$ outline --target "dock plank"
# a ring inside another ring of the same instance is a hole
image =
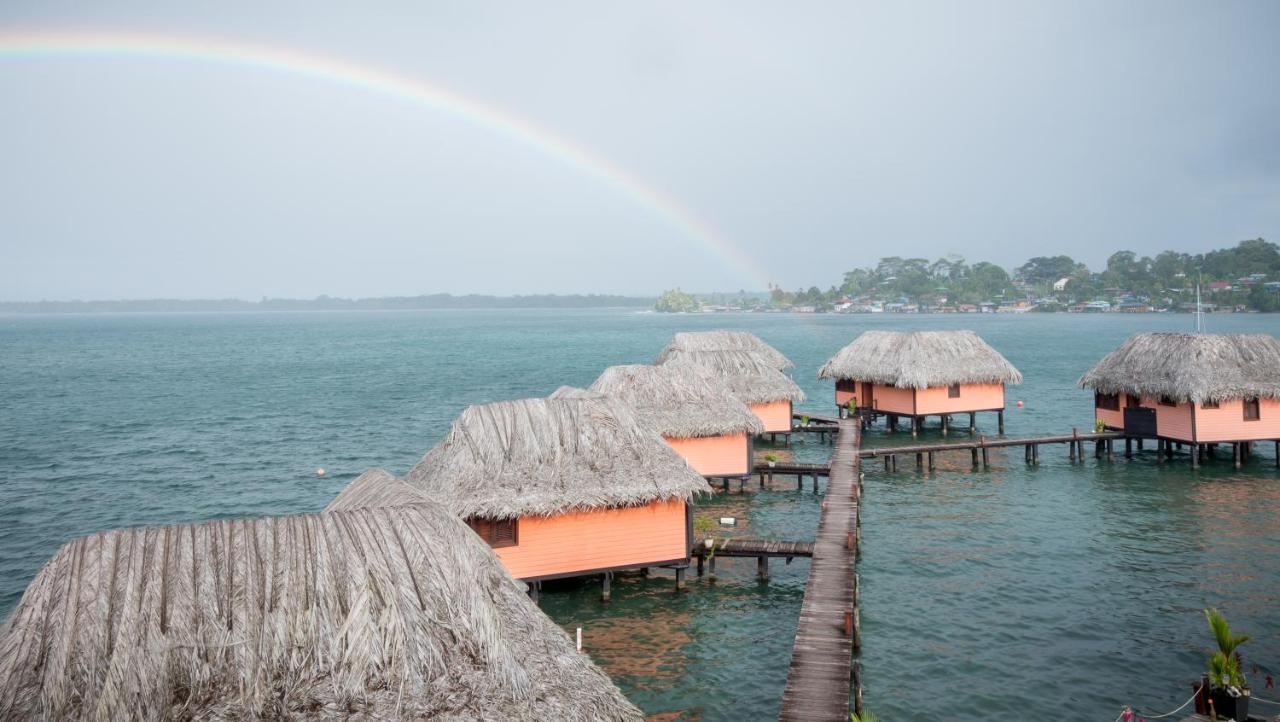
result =
[[[859,496],[858,476],[860,435],[856,419],[843,419],[839,422],[839,433],[829,467],[829,482],[813,547],[812,560],[780,713],[780,720],[820,720],[848,722],[852,678],[853,638],[845,631],[846,617],[854,613],[855,550],[847,547],[847,541],[856,531]]]

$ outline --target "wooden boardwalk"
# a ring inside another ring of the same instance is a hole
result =
[[[857,621],[855,556],[858,535],[859,469],[859,433],[856,419],[839,420],[839,434],[830,464],[831,474],[813,549],[813,555],[780,714],[780,720],[826,720],[832,722],[848,722],[853,672],[853,655]]]
[[[813,553],[814,543],[802,541],[787,541],[733,538],[725,540],[710,539],[714,544],[714,556],[729,557],[811,557]],[[694,556],[708,556],[710,552],[705,543],[696,545],[693,551]]]
[[[830,464],[777,462],[771,467],[766,463],[758,463],[754,465],[753,474],[769,476],[775,475],[828,476],[830,471]]]

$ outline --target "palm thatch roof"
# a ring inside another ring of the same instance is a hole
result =
[[[819,378],[848,379],[904,388],[928,388],[956,384],[1021,383],[1023,377],[1016,368],[972,331],[920,331],[916,332],[866,331],[827,361],[819,372]]]
[[[1268,334],[1234,334],[1140,333],[1131,336],[1119,347],[1106,356],[1079,380],[1080,385],[1107,394],[1123,393],[1141,396],[1162,396],[1198,404],[1235,399],[1261,397],[1280,400],[1280,341]]]
[[[752,333],[744,331],[717,330],[701,332],[677,332],[670,343],[662,350],[656,361],[660,364],[665,362],[670,355],[678,351],[690,352],[709,351],[747,351],[757,354],[770,365],[779,370],[794,367],[793,363],[777,350]]]
[[[340,492],[325,508],[324,512],[331,512],[385,506],[396,506],[423,502],[425,497],[405,483],[383,469],[375,468],[364,472]]]
[[[484,542],[458,520],[432,503],[312,515],[219,521],[103,532],[66,543],[34,578],[0,635],[0,719],[419,719],[640,720],[641,715],[586,656],[576,652],[569,636],[538,610]]]
[[[445,438],[404,477],[412,488],[442,503],[458,516],[498,519],[645,504],[668,499],[688,499],[694,494],[711,492],[705,480],[652,431],[641,426],[630,409],[613,398],[526,399],[468,407],[453,424]]]
[[[731,388],[722,380],[716,379],[688,364],[658,365],[621,365],[607,368],[589,388],[621,400],[635,410],[636,415],[646,427],[664,436],[674,438],[689,438],[748,433],[752,434],[763,433],[763,425],[744,403],[735,397]]]
[[[594,400],[606,398],[606,395],[598,392],[566,385],[562,385],[553,392],[548,398],[553,399],[575,399],[579,400],[583,399]]]
[[[723,381],[740,401],[749,404],[756,404],[787,400],[794,402],[805,401],[805,395],[798,385],[789,377],[770,364],[762,357],[752,352],[742,351],[683,351],[677,350],[667,354],[662,365],[673,365],[688,364]]]

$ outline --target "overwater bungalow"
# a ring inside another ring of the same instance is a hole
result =
[[[767,362],[764,357],[749,351],[677,351],[666,354],[662,365],[687,364],[724,381],[739,400],[746,404],[762,423],[765,433],[774,434],[783,433],[788,434],[792,431],[793,403],[806,400],[804,393],[792,379]]]
[[[953,414],[969,414],[969,427],[974,429],[977,412],[997,412],[1000,433],[1004,432],[1005,385],[1022,383],[1022,375],[1004,357],[972,331],[920,331],[916,332],[866,331],[828,360],[819,372],[819,377],[836,380],[835,402],[843,414],[851,401],[860,409],[887,416],[891,429],[900,417],[910,419],[914,435],[926,416],[940,416],[946,432]]]
[[[557,625],[533,604],[487,546],[445,509],[426,503],[309,515],[227,520],[102,532],[66,543],[35,576],[0,635],[0,719],[414,719],[641,720],[642,715]]]
[[[633,409],[637,417],[645,427],[658,434],[699,473],[707,477],[746,477],[752,473],[752,441],[754,434],[764,433],[764,426],[746,405],[736,398],[728,384],[687,365],[625,365],[608,367],[589,389],[606,394],[622,401]]]
[[[693,542],[690,500],[696,494],[711,491],[705,480],[649,429],[642,427],[628,407],[613,398],[584,395],[576,398],[528,399],[473,406],[463,412],[440,443],[406,474],[403,484],[441,504],[463,520],[491,546],[513,577],[534,584],[548,579],[604,574],[606,583],[615,571],[666,566],[677,566],[679,583]]]
[[[1231,443],[1237,463],[1249,453],[1253,441],[1280,440],[1280,341],[1268,334],[1135,333],[1078,380],[1081,386],[1095,391],[1095,417],[1111,430],[1123,431],[1128,438],[1157,438],[1159,448],[1171,450],[1171,444],[1190,444],[1193,466],[1218,443]]]
[[[655,362],[660,364],[666,361],[671,354],[678,352],[744,351],[752,353],[760,357],[775,369],[783,370],[794,367],[793,363],[779,351],[752,333],[743,331],[716,330],[700,332],[677,332],[673,339],[660,353]]]

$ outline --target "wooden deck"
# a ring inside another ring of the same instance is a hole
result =
[[[766,463],[756,463],[752,473],[759,475],[769,476],[776,475],[829,476],[830,470],[830,464],[807,463],[795,463],[777,462],[772,468]]]
[[[813,555],[780,714],[780,720],[827,720],[831,722],[848,722],[852,682],[855,627],[857,623],[855,563],[859,493],[859,433],[856,420],[839,420],[839,434],[830,464],[831,474],[813,549]]]
[[[813,553],[814,543],[803,541],[786,541],[734,538],[730,539],[710,539],[714,544],[714,556],[727,557],[811,557]],[[693,551],[694,556],[706,556],[711,553],[704,542],[696,545]]]

